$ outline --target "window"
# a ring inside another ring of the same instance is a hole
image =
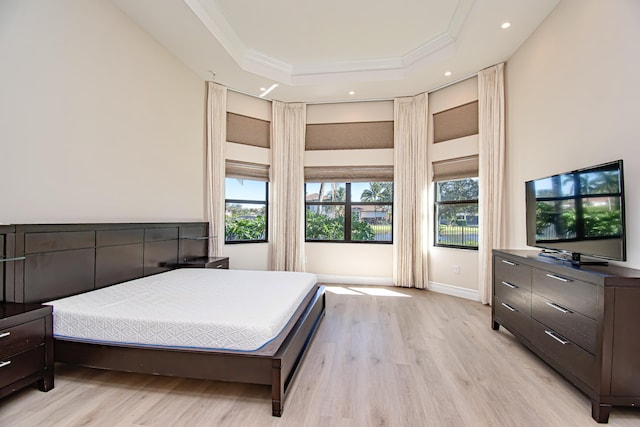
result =
[[[306,241],[357,242],[366,242],[389,243],[393,241],[392,234],[393,182],[306,182],[305,187],[306,213]]]
[[[225,185],[225,206],[226,210],[225,243],[266,242],[268,225],[268,183],[264,181],[226,177]]]
[[[478,249],[478,178],[463,178],[465,179],[443,180],[435,183],[435,217],[436,221],[435,228],[435,245],[448,247]]]

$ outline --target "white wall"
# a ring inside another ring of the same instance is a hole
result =
[[[434,209],[429,210],[429,250],[428,254],[429,264],[429,288],[477,300],[478,280],[478,252],[474,250],[446,248],[434,246]],[[429,167],[428,172],[430,193],[429,198],[429,206],[434,207],[434,186],[431,180],[432,174],[431,162],[478,154],[478,134],[433,144],[433,114],[464,104],[474,101],[478,99],[477,78],[473,77],[429,94],[429,142],[428,151]]]
[[[640,3],[636,0],[618,0],[605,2],[597,0],[563,0],[529,39],[508,61],[506,66],[507,128],[507,211],[508,246],[514,248],[526,248],[524,181],[531,179],[623,158],[625,169],[628,267],[640,268],[640,223],[638,219],[640,210],[640,162],[638,147],[640,140],[640,122],[638,118],[640,59],[638,44],[640,37]]]
[[[166,50],[133,23],[108,0],[83,1],[63,0],[54,1],[4,0],[0,2],[0,179],[0,223],[159,221],[204,220],[204,143],[203,130],[204,108],[204,83]]]

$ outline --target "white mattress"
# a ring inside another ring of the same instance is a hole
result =
[[[103,343],[115,343],[165,347],[249,351],[258,350],[275,338],[285,326],[311,288],[317,283],[315,274],[306,273],[200,269],[178,269],[46,303],[53,306],[54,334],[56,338]]]

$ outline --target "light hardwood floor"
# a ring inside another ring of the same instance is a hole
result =
[[[327,313],[288,396],[282,418],[271,417],[270,387],[111,372],[57,365],[55,389],[46,394],[30,387],[0,401],[0,426],[170,426],[536,426],[597,426],[590,416],[590,401],[501,328],[498,333],[490,329],[490,308],[477,303],[427,291],[376,287],[328,287]],[[614,408],[609,421],[610,426],[640,426],[640,410],[633,408]]]

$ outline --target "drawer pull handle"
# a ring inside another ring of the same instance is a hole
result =
[[[551,337],[563,345],[569,344],[571,342],[569,341],[564,339],[552,331],[545,330],[545,334],[549,335]]]
[[[547,277],[563,282],[571,282],[572,280],[564,278],[564,277],[559,276],[552,274],[546,274]]]
[[[511,266],[516,266],[517,264],[513,262],[506,260],[502,259],[504,260],[501,260],[501,262]]]
[[[512,289],[515,289],[519,287],[517,286],[505,281],[503,281],[500,283]]]
[[[0,368],[2,368],[11,364],[11,361],[0,361]]]
[[[573,312],[565,308],[554,303],[548,302],[546,302],[547,305],[565,314],[570,314]]]
[[[501,305],[508,309],[509,311],[514,312],[518,311],[518,310],[505,303],[501,303]]]
[[[219,265],[218,265],[214,268],[218,269],[222,269],[223,267],[223,265],[221,264]]]
[[[0,263],[25,260],[27,258],[23,256],[19,257],[5,258],[1,256],[0,257]]]
[[[0,338],[4,338],[5,337],[10,336],[11,333],[9,332],[2,332],[4,333],[0,333]]]

